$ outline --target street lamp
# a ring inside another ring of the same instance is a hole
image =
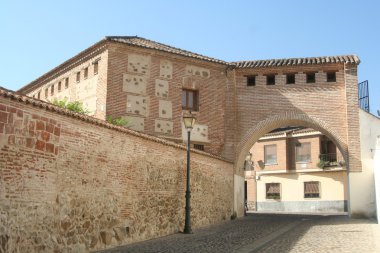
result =
[[[196,120],[194,115],[193,115],[190,110],[189,114],[183,116],[183,122],[185,127],[187,131],[188,138],[187,145],[187,171],[186,192],[186,197],[185,218],[185,222],[184,233],[187,234],[191,234],[192,232],[190,221],[190,200],[191,196],[190,185],[190,135],[191,131],[193,128]]]

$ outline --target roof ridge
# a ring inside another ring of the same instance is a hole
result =
[[[346,55],[326,56],[307,57],[291,58],[277,58],[269,59],[249,60],[230,62],[238,68],[266,67],[286,66],[297,65],[307,65],[322,64],[337,63],[360,64],[360,59],[355,53],[350,55]]]
[[[131,45],[153,49],[162,51],[194,58],[204,60],[221,64],[226,65],[231,65],[230,63],[219,59],[207,56],[177,47],[166,44],[149,39],[143,38],[144,37],[134,36],[107,36],[105,37],[106,39],[111,41],[115,41]],[[156,44],[158,46],[150,45],[144,45],[140,43],[131,41],[127,41],[130,39],[139,39],[148,42],[152,44]],[[126,41],[117,41],[120,40],[124,40],[122,39],[126,39]],[[164,48],[162,48],[158,47],[160,46]]]

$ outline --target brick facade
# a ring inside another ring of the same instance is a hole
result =
[[[345,158],[350,171],[361,171],[357,97],[357,81],[356,68],[360,61],[356,56],[321,57],[256,61],[229,63],[137,37],[107,37],[20,90],[24,94],[33,95],[41,86],[52,83],[54,78],[62,77],[68,73],[77,72],[86,61],[90,62],[101,56],[100,65],[103,74],[97,85],[95,116],[102,119],[108,116],[127,118],[131,123],[131,129],[162,137],[175,142],[183,142],[185,138],[182,120],[181,94],[183,89],[197,90],[199,97],[199,111],[195,113],[197,117],[197,124],[192,133],[192,143],[204,145],[205,151],[220,155],[235,163],[236,182],[240,182],[243,177],[243,166],[245,157],[252,145],[264,134],[278,127],[297,125],[314,128],[333,140]],[[242,190],[239,183],[235,184],[236,206],[239,215],[243,215]],[[255,76],[256,86],[247,86],[247,76]],[[287,74],[294,74],[294,84],[287,84]],[[327,75],[330,71],[336,73],[336,80],[327,80]],[[274,75],[274,85],[267,85],[268,75]],[[310,83],[306,77],[313,74],[315,82]]]

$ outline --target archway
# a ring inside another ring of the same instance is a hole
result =
[[[244,210],[244,181],[242,177],[240,178],[244,172],[244,164],[246,156],[253,145],[263,136],[267,133],[277,128],[289,126],[302,126],[314,129],[320,132],[334,142],[344,159],[347,172],[348,174],[349,168],[348,149],[343,137],[338,135],[334,129],[334,127],[327,124],[319,119],[303,114],[292,112],[287,112],[282,114],[270,116],[260,121],[256,124],[247,132],[242,140],[237,147],[235,154],[235,195],[235,209],[240,216]],[[347,190],[347,201],[349,200],[349,193]],[[347,182],[347,189],[349,188],[349,182]]]

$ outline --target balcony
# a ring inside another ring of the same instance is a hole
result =
[[[341,154],[339,153],[327,153],[325,154],[320,154],[319,157],[319,161],[317,165],[319,168],[323,169],[329,167],[343,167],[345,166],[345,162]]]

